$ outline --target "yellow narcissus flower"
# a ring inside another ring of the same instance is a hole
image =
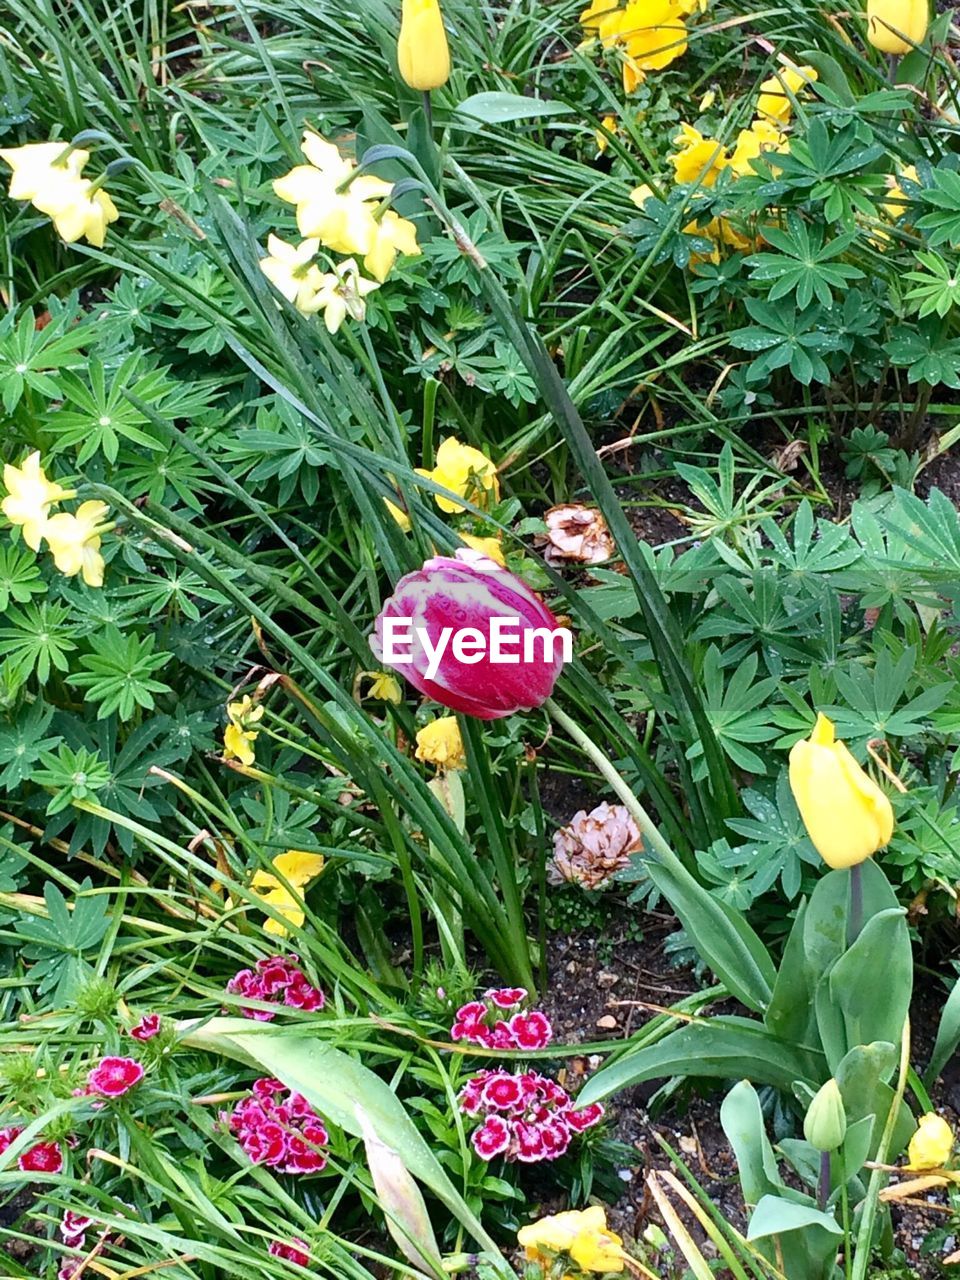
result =
[[[410,518],[406,511],[388,499],[384,498],[384,502],[389,513],[403,532],[409,532],[412,526]]]
[[[229,703],[227,707],[228,723],[224,731],[224,759],[236,759],[247,768],[255,762],[254,744],[259,733],[259,729],[255,727],[263,717],[265,709],[262,705],[255,705],[249,695],[245,695],[242,700]]]
[[[323,312],[325,325],[330,334],[336,334],[347,316],[359,322],[366,318],[366,295],[379,288],[379,284],[361,277],[356,263],[352,258],[339,263],[333,272],[323,274],[314,302],[314,310]]]
[[[789,143],[785,134],[771,121],[760,116],[746,129],[740,131],[729,165],[738,176],[744,176],[753,173],[751,161],[766,152],[786,152],[789,148]]]
[[[279,292],[303,314],[311,314],[317,309],[315,305],[316,297],[323,284],[323,274],[314,261],[320,242],[316,239],[308,239],[295,246],[284,241],[274,234],[270,234],[267,241],[268,255],[259,260],[260,269]]]
[[[797,68],[781,67],[775,75],[762,83],[757,105],[757,115],[779,125],[786,125],[791,117],[793,106],[792,98],[798,97],[802,90],[818,79],[818,72],[812,67],[807,65]]]
[[[306,919],[301,897],[293,891],[302,890],[321,874],[325,861],[323,855],[290,849],[273,860],[274,873],[258,870],[252,879],[251,886],[263,903],[281,914],[285,923],[269,916],[264,925],[265,932],[278,936],[287,936],[291,927],[301,927]]]
[[[908,53],[916,46],[922,44],[926,36],[929,23],[929,0],[867,0],[867,34],[870,45],[887,54],[900,55]]]
[[[66,156],[70,144],[66,140],[23,145],[17,148],[0,148],[0,157],[12,170],[8,193],[12,199],[33,201],[37,195],[66,178],[77,180],[90,157],[89,151],[78,149],[70,150]]]
[[[300,148],[311,163],[297,166],[273,182],[274,193],[282,200],[295,205],[298,230],[305,239],[316,239],[333,252],[365,255],[371,250],[377,235],[374,204],[367,202],[383,200],[392,190],[392,184],[367,173],[352,178],[357,166],[354,161],[342,156],[335,144],[306,131]]]
[[[416,758],[426,763],[433,764],[442,770],[458,770],[466,767],[466,758],[460,731],[456,716],[439,717],[416,733]]]
[[[8,492],[0,504],[0,509],[12,524],[21,527],[25,543],[32,551],[38,551],[46,527],[50,506],[74,496],[74,491],[62,488],[58,483],[48,480],[40,461],[40,451],[35,451],[26,458],[20,467],[6,464],[3,470],[3,481]]]
[[[106,503],[99,501],[88,501],[81,504],[75,513],[61,512],[49,517],[43,530],[43,535],[53,555],[56,568],[67,577],[81,573],[84,583],[91,587],[102,587],[104,575],[104,559],[100,553],[101,535],[109,509]]]
[[[505,567],[506,563],[500,538],[494,537],[482,537],[460,532],[459,536],[464,543],[472,549],[479,552],[488,558]]]
[[[449,78],[451,66],[448,43],[438,0],[401,0],[401,24],[397,48],[398,66],[401,77],[410,88],[423,93],[442,87]]]
[[[119,213],[109,194],[103,189],[92,190],[93,183],[86,179],[66,179],[52,185],[33,198],[32,203],[39,211],[48,215],[62,239],[69,244],[74,243],[82,238],[97,248],[102,248],[105,242],[107,226],[119,219]]]
[[[954,1135],[949,1123],[937,1114],[932,1112],[923,1115],[918,1122],[918,1127],[910,1141],[908,1148],[908,1168],[916,1171],[944,1167],[952,1154],[954,1143]]]
[[[381,283],[385,282],[399,252],[413,257],[420,255],[421,251],[417,241],[417,231],[414,223],[400,216],[393,210],[387,209],[376,222],[371,244],[363,259],[364,267],[373,278]]]
[[[372,682],[367,696],[396,704],[400,703],[402,699],[402,693],[400,683],[391,675],[381,671],[373,676]]]
[[[418,471],[452,492],[468,498],[479,506],[485,506],[489,494],[495,501],[499,499],[499,484],[495,464],[477,449],[461,443],[453,436],[443,441],[437,452],[436,464],[432,472]],[[464,509],[461,505],[442,495],[434,494],[437,504],[446,513],[457,513]]]
[[[605,1210],[600,1206],[591,1206],[583,1211],[568,1211],[544,1218],[519,1230],[517,1238],[528,1260],[539,1262],[548,1270],[554,1255],[567,1254],[580,1270],[600,1273],[621,1272],[625,1269],[625,1254],[620,1237],[607,1229]]]
[[[811,840],[826,863],[833,869],[852,867],[866,860],[889,842],[895,824],[890,800],[857,762],[842,741],[836,740],[833,723],[821,712],[809,739],[796,743],[791,750],[789,760],[789,782],[803,821]]]
[[[723,170],[729,165],[730,161],[724,147],[714,140],[706,138],[693,126],[683,123],[680,134],[673,140],[677,151],[667,159],[675,171],[676,182],[683,184],[698,183],[706,187],[712,187]]]

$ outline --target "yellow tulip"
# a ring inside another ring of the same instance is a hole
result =
[[[46,528],[50,506],[74,496],[74,491],[62,488],[58,483],[48,480],[40,461],[40,451],[35,451],[26,458],[19,468],[7,463],[3,470],[3,481],[8,492],[0,504],[0,509],[12,525],[21,527],[26,545],[33,551],[38,551]]]
[[[870,45],[887,54],[901,55],[910,52],[914,46],[922,44],[926,36],[929,22],[929,0],[867,0],[867,34]]]
[[[954,1134],[949,1124],[939,1115],[931,1112],[923,1115],[918,1123],[918,1127],[910,1141],[908,1149],[908,1161],[910,1170],[922,1170],[944,1167],[951,1156],[954,1144]]]
[[[620,1237],[607,1229],[605,1210],[600,1206],[592,1206],[582,1211],[567,1211],[541,1219],[520,1229],[517,1239],[524,1248],[527,1260],[541,1262],[548,1270],[552,1255],[566,1253],[581,1270],[601,1273],[622,1272],[625,1267],[625,1255]]]
[[[852,867],[866,860],[889,842],[895,824],[890,800],[857,762],[842,741],[836,740],[833,723],[821,712],[809,739],[796,743],[791,750],[789,760],[789,782],[803,821],[811,840],[825,862],[834,869]]]
[[[460,730],[456,717],[452,715],[438,718],[417,732],[416,739],[417,746],[415,754],[417,759],[432,764],[443,770],[456,770],[463,769],[467,763]]]
[[[399,71],[402,79],[411,89],[426,92],[442,87],[449,78],[451,68],[448,42],[438,0],[402,0],[401,23],[397,49]]]
[[[105,563],[100,550],[104,522],[109,510],[108,505],[100,501],[83,502],[75,514],[60,512],[49,518],[42,532],[53,555],[57,569],[67,577],[82,573],[83,580],[89,587],[102,587]]]

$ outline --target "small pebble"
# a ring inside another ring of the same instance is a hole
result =
[[[616,1029],[618,1025],[617,1020],[613,1015],[608,1014],[599,1018],[596,1023],[597,1028],[604,1030],[612,1030]]]

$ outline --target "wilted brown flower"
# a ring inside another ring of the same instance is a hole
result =
[[[588,889],[596,889],[605,884],[616,872],[629,864],[631,854],[642,849],[642,836],[633,818],[624,806],[603,802],[589,813],[583,810],[576,813],[569,824],[555,832],[553,860],[547,871],[550,883],[575,882]]]
[[[547,511],[544,518],[547,526],[545,557],[550,564],[566,562],[592,564],[608,560],[615,553],[615,545],[602,514],[599,510],[579,504],[572,503],[559,505]]]

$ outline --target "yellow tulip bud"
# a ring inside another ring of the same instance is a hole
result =
[[[450,74],[450,59],[448,43],[438,0],[402,0],[401,25],[398,43],[398,64],[401,77],[410,88],[424,92],[439,88],[445,84]]]
[[[803,821],[811,840],[825,862],[834,869],[848,868],[864,861],[889,842],[894,826],[893,812],[889,799],[857,762],[842,741],[835,740],[834,724],[820,713],[810,738],[795,744],[789,756],[789,782]]]
[[[897,55],[907,54],[916,45],[922,44],[926,36],[929,22],[929,0],[867,0],[867,33],[870,44],[882,52]]]
[[[910,1141],[908,1149],[908,1159],[910,1170],[920,1170],[944,1167],[952,1153],[954,1142],[954,1135],[949,1124],[938,1114],[932,1112],[921,1116],[917,1129]]]

